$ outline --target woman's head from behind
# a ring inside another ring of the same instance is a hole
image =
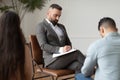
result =
[[[0,69],[0,80],[2,79],[3,80],[7,80],[12,76],[14,76],[19,65],[22,71],[24,63],[24,37],[20,28],[20,19],[18,15],[14,12],[10,11],[5,11],[7,12],[4,12],[0,19],[0,62],[1,60]]]
[[[20,20],[18,15],[14,12],[10,11],[6,11],[6,13],[5,11],[1,17],[0,22],[0,31],[1,35],[0,33],[1,36],[6,36],[6,38],[12,37],[10,36],[14,35],[11,33],[17,33],[18,31],[16,30],[19,30],[20,26]],[[3,34],[5,35],[2,35]],[[7,36],[8,36],[9,37],[7,37]]]

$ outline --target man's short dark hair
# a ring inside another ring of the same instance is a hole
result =
[[[100,19],[98,26],[98,30],[100,30],[100,26],[105,23],[109,24],[111,26],[109,27],[116,28],[116,24],[114,20],[112,18],[108,17],[103,17],[105,18]]]
[[[50,8],[54,8],[60,10],[61,12],[62,8],[60,5],[56,4],[52,4],[51,3]]]

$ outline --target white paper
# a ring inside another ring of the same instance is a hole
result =
[[[68,52],[62,53],[57,53],[55,54],[54,52],[53,57],[53,58],[61,56],[66,54],[69,53],[76,51],[76,49],[72,48],[74,49],[69,50]]]

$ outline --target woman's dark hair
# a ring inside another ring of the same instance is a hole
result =
[[[109,24],[110,26],[111,27],[115,29],[116,29],[116,24],[114,20],[112,18],[108,17],[102,17],[104,18],[100,19],[98,26],[98,30],[100,30],[101,25],[105,23]]]
[[[9,78],[14,77],[16,77],[14,76],[18,74],[16,74],[19,66],[20,71],[21,79],[23,80],[25,79],[22,79],[24,76],[24,68],[25,54],[25,50],[24,46],[25,42],[25,39],[22,33],[22,31],[20,27],[20,19],[18,15],[14,12],[10,11],[5,11],[7,12],[4,12],[0,19],[0,62],[1,60],[0,67],[0,80],[12,80]]]

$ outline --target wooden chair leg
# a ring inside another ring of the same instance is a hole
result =
[[[54,80],[58,80],[58,77],[54,77]]]
[[[58,80],[58,77],[51,76],[51,79],[54,80]]]
[[[51,80],[54,80],[54,76],[50,76],[51,78]]]

